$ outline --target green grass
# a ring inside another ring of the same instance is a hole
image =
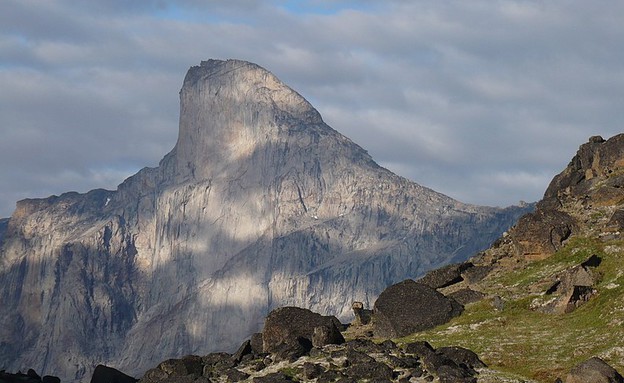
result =
[[[286,367],[279,370],[281,371],[281,372],[290,377],[293,381],[298,382],[299,380],[298,376],[301,372],[301,369],[297,367]]]
[[[417,340],[428,340],[434,347],[457,345],[473,350],[493,369],[543,382],[552,382],[558,377],[564,378],[571,367],[593,356],[600,356],[620,372],[624,372],[624,253],[618,247],[624,248],[624,242],[603,243],[585,238],[572,239],[561,251],[546,259],[532,263],[521,269],[498,275],[482,282],[479,288],[490,295],[501,295],[505,301],[504,309],[498,312],[488,299],[468,306],[461,316],[442,326],[397,340],[401,343]],[[602,264],[594,271],[601,276],[597,286],[598,294],[570,314],[547,314],[530,310],[529,306],[534,299],[540,297],[539,292],[530,287],[538,285],[547,288],[549,279],[559,272],[582,262],[594,253],[602,258]],[[610,251],[604,251],[608,244]]]

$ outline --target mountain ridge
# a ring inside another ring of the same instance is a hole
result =
[[[409,276],[420,275],[430,268],[467,257],[484,248],[530,207],[501,209],[464,204],[394,174],[376,164],[366,151],[325,124],[317,111],[306,100],[260,66],[236,60],[210,60],[189,69],[180,92],[180,134],[176,145],[155,168],[144,168],[120,184],[116,191],[94,190],[84,194],[68,193],[44,199],[21,200],[8,222],[1,249],[0,295],[10,309],[0,315],[0,340],[5,346],[0,359],[9,368],[31,367],[43,372],[52,367],[65,379],[78,379],[89,375],[95,363],[112,363],[133,374],[168,356],[228,349],[259,329],[268,311],[278,306],[295,305],[343,317],[349,315],[352,300],[369,303],[388,285]]]

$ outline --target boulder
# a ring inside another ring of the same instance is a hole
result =
[[[309,380],[315,379],[319,377],[325,370],[321,365],[308,362],[304,362],[302,366],[302,372],[304,377]]]
[[[601,359],[596,357],[593,357],[583,362],[571,369],[566,378],[565,383],[624,383],[623,377],[612,367]]]
[[[179,377],[193,374],[197,376],[201,376],[203,372],[203,368],[204,364],[201,357],[192,355],[184,357],[180,359],[169,359],[160,363],[157,367],[164,372],[169,376]]]
[[[340,332],[333,323],[325,326],[318,326],[314,328],[312,339],[312,343],[313,347],[321,348],[322,347],[329,344],[340,344],[345,342],[344,338]]]
[[[417,281],[435,289],[446,287],[463,281],[462,273],[475,265],[467,261],[466,263],[454,264],[449,265],[430,271],[424,276]]]
[[[237,364],[231,354],[220,352],[216,353],[211,353],[207,355],[202,357],[203,369],[202,375],[208,377],[215,375],[219,375],[221,372],[233,367]]]
[[[263,346],[264,352],[271,353],[285,345],[301,345],[306,340],[311,346],[313,343],[315,328],[319,327],[323,327],[328,330],[323,334],[331,336],[323,340],[330,343],[339,344],[344,343],[344,339],[340,333],[339,328],[343,326],[335,316],[324,316],[306,309],[295,307],[283,307],[274,310],[267,316],[262,334]],[[321,334],[322,330],[316,330]]]
[[[288,343],[284,343],[278,344],[271,349],[272,358],[276,361],[286,361],[293,362],[299,358],[309,353],[313,346],[309,339],[301,337],[298,337],[295,342],[289,341]]]
[[[494,268],[493,266],[489,265],[485,265],[481,266],[474,266],[469,268],[462,272],[461,277],[469,284],[473,284],[478,282],[484,279]]]
[[[456,300],[459,304],[464,305],[471,303],[477,302],[481,300],[485,297],[485,294],[481,292],[473,290],[469,288],[466,288],[459,290],[452,293],[448,294],[448,297]]]
[[[149,370],[148,370],[141,379],[142,383],[148,382],[147,383],[159,382],[164,380],[168,378],[168,374],[159,368],[153,368]]]
[[[61,382],[60,378],[55,376],[45,375],[42,379],[42,383],[61,383]]]
[[[456,346],[451,346],[449,347],[441,347],[436,350],[436,353],[445,357],[453,361],[459,366],[465,366],[471,369],[482,368],[487,367],[485,363],[481,361],[477,354],[470,350],[462,347]]]
[[[378,344],[369,339],[360,338],[356,338],[345,343],[348,349],[366,353],[380,353],[384,351],[385,347],[380,344]]]
[[[250,375],[244,372],[238,370],[234,368],[232,368],[224,371],[224,375],[226,376],[226,381],[229,382],[237,382],[242,381],[248,378]]]
[[[405,345],[405,352],[411,354],[421,357],[435,352],[435,350],[428,342],[424,341],[415,341],[417,342],[412,342]]]
[[[556,299],[543,306],[537,309],[547,313],[568,313],[573,311],[578,307],[588,301],[597,291],[592,287],[597,282],[593,272],[590,268],[598,266],[602,260],[598,256],[593,255],[582,263],[558,274],[554,283],[549,287],[545,293],[547,295],[559,295]]]
[[[409,279],[386,288],[374,303],[373,318],[373,324],[375,335],[380,337],[393,338],[404,336],[440,325],[447,322],[454,317],[460,315],[464,307],[451,298],[445,296],[429,286]]]
[[[346,373],[350,378],[360,381],[363,379],[378,380],[391,380],[393,376],[393,370],[389,366],[382,362],[378,362],[373,359],[373,360],[360,363],[356,363],[351,365],[347,368]]]
[[[438,376],[440,383],[477,383],[477,378],[472,375],[469,371],[464,368],[453,365],[446,364],[439,367],[436,372]]]
[[[40,374],[39,376],[34,369],[28,369],[26,374],[27,376],[36,380],[41,380]]]
[[[92,377],[90,381],[92,383],[134,383],[138,381],[138,380],[115,369],[104,365],[97,365],[93,373]]]
[[[243,343],[233,355],[232,357],[237,364],[240,363],[244,356],[248,355],[253,353],[252,345],[251,344],[251,340],[247,340],[243,342]]]
[[[270,373],[264,376],[256,377],[255,376],[252,380],[253,383],[272,383],[291,382],[293,381],[290,376],[287,375],[282,372],[273,372],[275,373]]]

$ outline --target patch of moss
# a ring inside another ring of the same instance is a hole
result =
[[[280,372],[289,377],[294,381],[296,382],[300,381],[298,376],[302,372],[300,368],[296,367],[286,367],[281,369],[280,368]]]

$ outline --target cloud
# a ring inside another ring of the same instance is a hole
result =
[[[209,58],[240,58],[263,65],[312,102],[330,125],[368,150],[379,163],[404,176],[466,202],[499,205],[539,199],[553,175],[562,170],[578,148],[591,134],[609,137],[619,132],[623,118],[624,60],[624,30],[618,17],[624,9],[621,2],[457,1],[381,2],[325,1],[235,1],[157,0],[140,2],[110,1],[77,2],[66,0],[6,0],[0,3],[0,206],[0,216],[9,216],[17,199],[99,187],[112,188],[143,166],[154,166],[174,145],[177,133],[178,93],[187,68]]]

